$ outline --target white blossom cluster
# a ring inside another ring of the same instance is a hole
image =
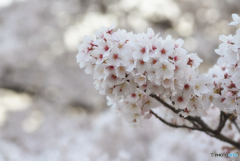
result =
[[[122,30],[113,31],[114,25],[109,28],[102,27],[100,31],[97,31],[93,37],[84,36],[84,42],[78,46],[79,52],[77,56],[77,60],[80,64],[80,68],[86,67],[85,72],[92,75],[95,81],[94,84],[97,90],[102,94],[107,96],[108,104],[114,109],[120,112],[124,119],[133,124],[138,124],[143,118],[151,118],[150,109],[161,105],[148,95],[155,94],[168,103],[172,105],[177,109],[182,109],[181,114],[185,116],[189,114],[194,115],[201,115],[209,106],[212,101],[205,101],[205,98],[208,97],[209,92],[213,87],[211,77],[198,74],[198,67],[202,61],[195,53],[187,54],[186,50],[182,48],[184,41],[181,39],[174,40],[171,36],[167,36],[165,40],[149,28],[146,33],[140,33],[136,34]]]
[[[219,38],[223,43],[218,46],[220,47],[214,51],[221,57],[217,60],[217,65],[210,69],[208,73],[212,78],[214,87],[209,93],[208,98],[215,106],[219,108],[223,111],[229,113],[234,113],[237,117],[237,113],[239,115],[240,111],[239,106],[240,108],[240,62],[239,64],[240,58],[240,29],[238,29],[235,36],[229,35],[230,36],[221,35]],[[240,17],[234,13],[232,16],[234,21],[228,25],[236,25],[240,24]]]

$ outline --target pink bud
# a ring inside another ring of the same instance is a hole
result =
[[[232,92],[228,91],[226,95],[229,97],[233,96],[232,95]]]
[[[149,113],[145,115],[144,118],[145,119],[150,119],[152,115],[153,114]]]

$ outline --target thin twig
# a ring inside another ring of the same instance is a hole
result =
[[[191,127],[184,125],[178,125],[170,123],[165,120],[159,116],[151,110],[149,111],[157,118],[164,123],[172,127],[177,128],[185,128],[193,130],[200,130],[197,128]]]
[[[161,103],[166,107],[173,111],[173,112],[177,114],[183,110],[179,109],[175,109],[175,108],[164,101],[159,97],[155,94],[150,94],[150,96],[154,98]]]

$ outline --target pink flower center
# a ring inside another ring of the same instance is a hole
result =
[[[152,49],[153,51],[157,49],[155,46],[152,46]]]
[[[155,59],[154,59],[152,60],[152,64],[154,64],[158,61]]]
[[[132,92],[131,97],[136,97],[136,95],[137,94],[133,93]]]
[[[176,55],[174,58],[175,63],[177,60],[178,62],[178,57]]]
[[[108,49],[110,48],[106,45],[104,49],[106,51],[110,50]]]
[[[113,57],[113,59],[118,59],[118,54],[114,54]]]
[[[166,54],[166,50],[163,48],[161,51],[162,54]]]
[[[223,101],[227,98],[222,98],[220,102],[225,102]]]
[[[108,30],[107,33],[111,35],[113,30],[112,28],[112,30]]]
[[[117,78],[118,77],[112,74],[111,77],[112,79],[116,80]]]
[[[178,98],[178,102],[183,102],[183,97],[181,96],[179,97]]]
[[[193,60],[189,58],[188,63],[187,61],[187,65],[190,65],[192,68],[193,62]]]
[[[107,69],[112,70],[114,70],[114,66],[108,66]]]
[[[146,51],[145,47],[141,49],[142,54],[144,54]]]
[[[184,89],[188,90],[189,89],[189,85],[187,84],[185,84],[184,87]]]
[[[142,60],[139,60],[140,64],[143,65],[146,63]]]

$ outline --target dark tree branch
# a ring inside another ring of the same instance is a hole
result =
[[[234,124],[240,134],[240,129],[235,120],[232,122]]]
[[[194,126],[194,127],[199,128],[200,128],[200,126],[194,122],[192,122]]]
[[[231,117],[228,119],[230,119],[233,124],[234,124],[240,134],[240,129],[237,123],[236,122],[236,118],[238,117]]]
[[[225,125],[225,124],[228,119],[232,114],[226,114],[222,111],[221,111],[219,124],[218,128],[214,131],[217,133],[221,133],[222,130]]]
[[[152,111],[150,111],[154,116],[164,123],[172,127],[179,128],[185,128],[193,130],[196,130],[204,132],[208,135],[212,137],[216,138],[220,140],[228,143],[232,145],[238,149],[240,149],[240,143],[232,140],[221,134],[221,132],[226,122],[232,115],[233,114],[225,114],[225,113],[221,111],[220,119],[218,127],[216,130],[214,130],[207,125],[200,117],[194,116],[190,116],[190,115],[184,118],[183,116],[179,115],[181,117],[191,122],[194,126],[195,127],[191,127],[183,125],[176,125],[168,122],[163,119],[155,113]],[[150,96],[154,98],[161,103],[167,108],[177,114],[183,110],[180,109],[175,109],[175,108],[164,101],[156,95],[154,94],[150,94]],[[240,132],[239,128],[235,122],[235,125]]]

